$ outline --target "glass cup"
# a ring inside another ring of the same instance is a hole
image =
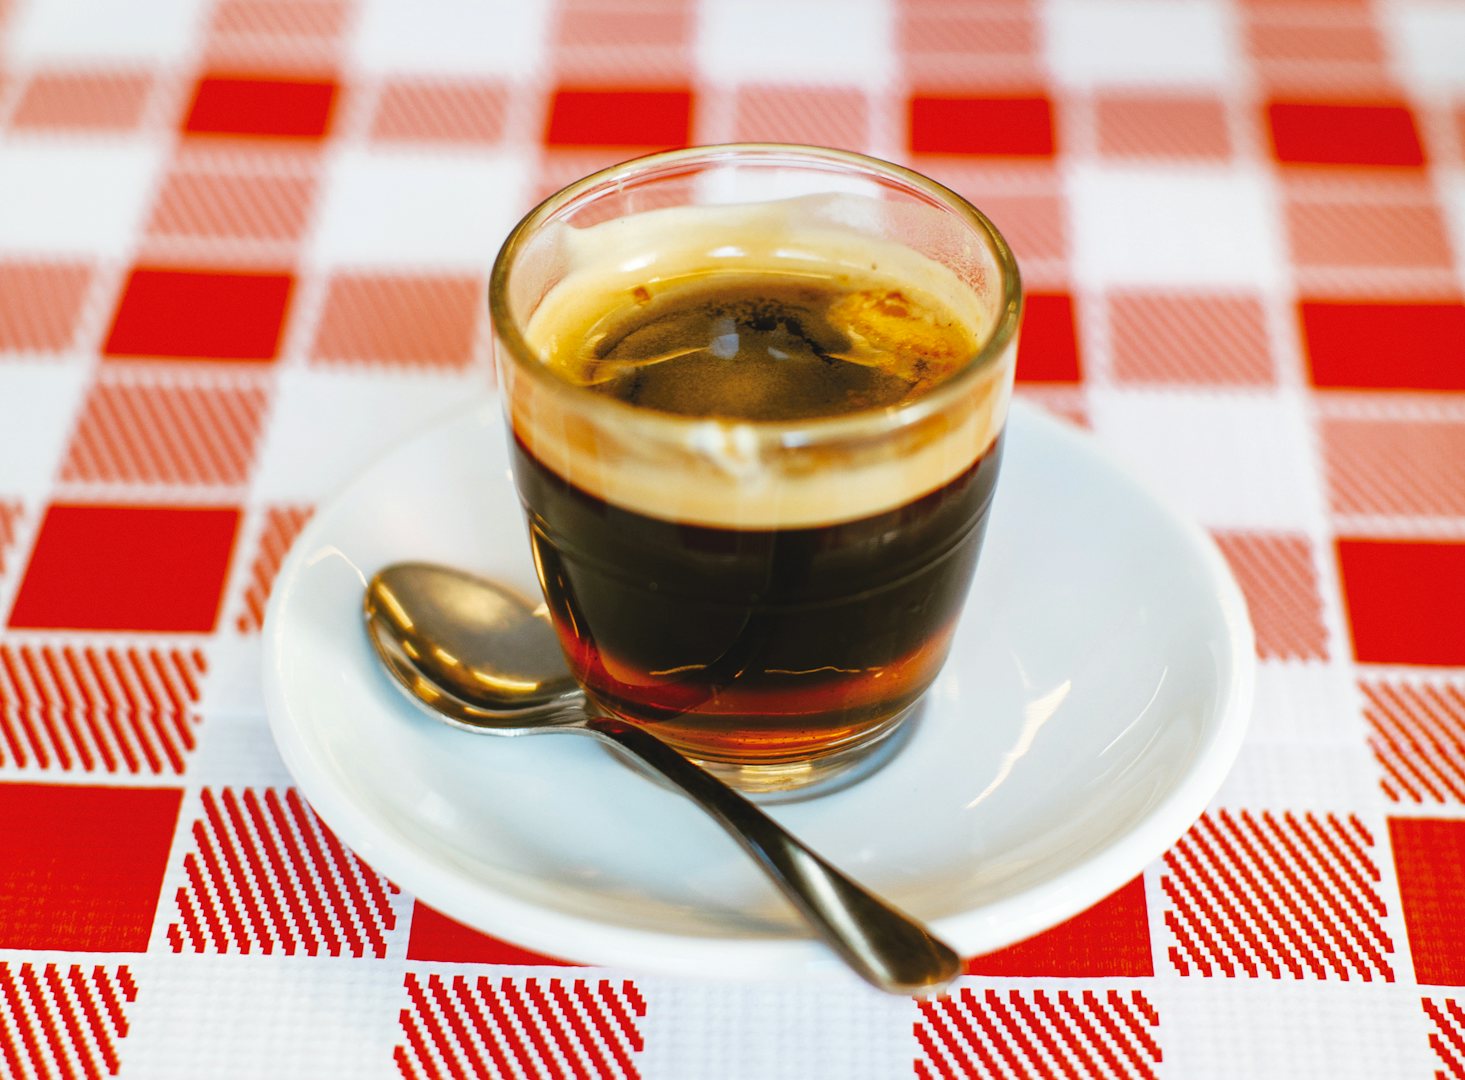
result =
[[[744,791],[806,793],[862,776],[884,759],[944,660],[974,571],[996,480],[1015,361],[1022,292],[1012,252],[991,222],[960,196],[911,170],[858,154],[814,147],[753,144],[690,148],[628,161],[573,183],[532,210],[509,235],[494,265],[490,287],[496,354],[515,473],[546,603],[573,674],[595,705],[642,726]],[[710,339],[681,343],[667,327],[709,327]],[[852,381],[820,396],[826,369]],[[737,349],[755,349],[767,368],[745,366]],[[787,361],[790,340],[811,353]],[[626,353],[642,334],[651,353]]]

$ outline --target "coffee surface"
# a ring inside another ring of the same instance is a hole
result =
[[[545,275],[508,284],[509,299],[527,313],[518,362],[502,366],[503,384],[514,433],[526,452],[557,476],[609,505],[667,522],[730,530],[795,529],[856,520],[895,509],[954,480],[987,453],[1000,433],[1011,385],[1014,344],[988,356],[999,310],[994,279],[980,258],[936,258],[945,218],[935,210],[905,207],[913,247],[865,227],[895,211],[863,196],[839,194],[756,203],[654,209],[580,226],[547,230],[540,245],[525,257]],[[912,412],[887,430],[887,412],[940,397],[940,408]],[[961,380],[964,392],[947,397],[937,390]],[[869,427],[821,423],[865,418]]]
[[[899,281],[844,271],[825,276],[769,270],[708,270],[624,289],[620,299],[583,328],[565,328],[558,339],[568,344],[550,362],[567,378],[633,405],[684,416],[773,421],[806,419],[898,405],[935,385],[978,349],[974,334],[960,317],[932,297],[920,297]]]

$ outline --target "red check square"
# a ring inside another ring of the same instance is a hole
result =
[[[577,966],[570,962],[535,953],[479,932],[442,914],[418,901],[414,901],[413,911],[406,957],[411,960],[519,966]]]
[[[971,86],[973,71],[1014,77],[1030,76],[1029,82],[1041,78],[1045,26],[1042,14],[1027,3],[922,3],[909,1],[895,5],[897,42],[896,47],[910,77],[925,90],[938,86]]]
[[[125,130],[138,127],[153,83],[152,76],[144,72],[98,72],[43,71],[35,74],[25,88],[9,123],[16,129]]]
[[[669,3],[658,3],[654,0],[629,3],[613,0],[609,3],[593,1],[588,3],[569,1],[560,5],[554,24],[554,49],[558,52],[568,49],[596,49],[621,52],[650,47],[672,48],[690,42],[696,35],[696,13],[693,5],[675,0]]]
[[[1394,982],[1396,978],[1393,942],[1380,917],[1385,914],[1374,857],[1375,837],[1355,814],[1215,809],[1207,813],[1164,855],[1160,883],[1166,956],[1178,975],[1190,977]]]
[[[26,514],[24,503],[18,500],[5,498],[0,498],[0,578],[11,564],[12,548],[16,541],[19,527]]]
[[[1328,659],[1328,638],[1311,545],[1305,536],[1257,532],[1223,531],[1213,536],[1242,590],[1255,627],[1256,649],[1259,657],[1268,660],[1301,660]]]
[[[1294,263],[1304,270],[1373,270],[1434,271],[1448,275],[1453,263],[1448,224],[1443,209],[1427,191],[1376,194],[1347,189],[1344,183],[1332,191],[1310,183],[1294,186],[1286,192],[1283,207],[1287,238]]]
[[[176,485],[240,485],[246,482],[254,460],[271,397],[262,386],[192,385],[173,379],[142,376],[128,371],[123,379],[108,371],[89,388],[58,476],[64,482]]]
[[[370,127],[370,138],[383,141],[470,143],[488,144],[502,139],[507,114],[509,89],[500,83],[471,81],[431,82],[402,80],[388,82],[382,89]]]
[[[181,801],[181,790],[164,789],[0,784],[0,925],[0,948],[105,952],[142,952],[146,950]]]
[[[1352,634],[1355,659],[1365,663],[1465,666],[1465,622],[1458,614],[1465,611],[1465,542],[1388,541],[1339,538],[1337,553]]]
[[[166,238],[293,242],[299,240],[307,225],[316,187],[313,179],[305,176],[251,174],[220,170],[175,169],[165,177],[144,232],[151,237]]]
[[[1319,425],[1331,510],[1341,514],[1392,515],[1402,517],[1465,517],[1465,420],[1449,419],[1336,416],[1323,415]]]
[[[870,104],[862,90],[854,87],[793,87],[770,85],[747,85],[738,90],[735,103],[734,139],[738,141],[764,141],[806,143],[862,149],[869,143]]]
[[[1363,717],[1369,728],[1368,745],[1380,769],[1379,786],[1390,801],[1465,806],[1465,763],[1459,749],[1465,745],[1465,681],[1390,677],[1359,680],[1358,685],[1364,700]]]
[[[52,504],[45,514],[9,619],[10,628],[139,631],[208,632],[214,628],[240,515],[235,508]]]
[[[1330,21],[1325,22],[1309,18],[1293,9],[1283,9],[1269,19],[1249,20],[1245,33],[1247,50],[1256,61],[1276,63],[1279,68],[1288,63],[1308,62],[1386,67],[1387,52],[1379,30],[1372,18],[1350,18],[1346,14],[1330,12]]]
[[[1082,378],[1072,297],[1065,293],[1035,293],[1027,295],[1020,338],[1016,379],[1021,382],[1079,382]]]
[[[110,357],[159,357],[230,360],[272,360],[277,356],[284,319],[294,283],[290,274],[242,273],[138,267],[130,272],[102,352]]]
[[[1069,216],[1060,178],[1047,163],[1033,163],[1021,169],[1025,174],[1020,185],[994,185],[994,163],[980,158],[924,155],[913,159],[913,167],[973,202],[994,222],[1016,254],[1028,291],[1062,287],[1068,278],[1066,262],[1070,251]]]
[[[1465,986],[1465,821],[1390,818],[1389,827],[1404,919],[1417,980],[1420,984]]]
[[[1061,195],[1044,193],[1007,194],[987,194],[977,183],[969,187],[982,209],[993,221],[1010,244],[1027,280],[1032,280],[1029,272],[1037,262],[1060,263],[1067,258],[1069,247],[1068,229],[1064,201]]]
[[[309,3],[296,3],[289,0],[220,0],[212,8],[208,30],[209,36],[216,39],[236,37],[254,41],[258,50],[270,45],[277,48],[328,45],[343,34],[349,26],[353,12],[351,4],[345,0],[313,0]]]
[[[331,278],[321,318],[310,353],[312,358],[326,361],[368,363],[445,368],[461,367],[470,361],[484,300],[483,282],[473,276],[423,275],[341,274]]]
[[[1303,300],[1297,306],[1313,384],[1319,388],[1465,390],[1465,303],[1353,303]]]
[[[1149,932],[1144,880],[1138,877],[1108,897],[1056,927],[1010,947],[965,962],[965,974],[1000,977],[1089,978],[1116,977],[1148,977],[1154,974]]]
[[[1286,164],[1308,164],[1418,167],[1424,163],[1424,156],[1412,114],[1406,107],[1393,104],[1343,104],[1272,102],[1267,107],[1267,117],[1274,155],[1279,162]]]
[[[597,89],[561,87],[553,93],[544,141],[551,146],[677,147],[685,145],[690,137],[693,103],[692,93],[684,89]]]
[[[1052,101],[1045,97],[941,97],[916,95],[909,102],[909,147],[913,152],[922,153],[1025,157],[1053,157],[1055,150]]]
[[[298,81],[216,76],[206,76],[199,81],[183,127],[185,134],[196,134],[302,138],[320,138],[327,132],[337,91],[336,83],[329,81]]]
[[[0,352],[31,351],[59,352],[69,347],[76,338],[81,321],[83,304],[93,276],[91,268],[85,264],[34,262],[0,262]]]
[[[695,69],[693,42],[697,35],[697,12],[694,5],[683,0],[591,0],[587,3],[570,0],[556,6],[549,51],[554,69],[567,82],[589,85],[625,79],[629,73],[645,84],[685,84]]]
[[[1103,157],[1114,159],[1160,159],[1215,160],[1227,158],[1233,149],[1223,100],[1212,96],[1168,96],[1126,93],[1109,93],[1097,97],[1094,104],[1099,154]]]
[[[1213,386],[1268,385],[1275,380],[1262,303],[1258,296],[1194,292],[1134,291],[1112,293],[1108,300],[1113,375],[1120,383]]]

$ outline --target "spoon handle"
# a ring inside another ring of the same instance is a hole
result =
[[[740,794],[644,730],[612,717],[586,717],[586,729],[639,760],[677,787],[723,826],[754,858],[788,898],[857,974],[884,991],[907,994],[941,989],[961,972],[958,955],[915,920],[869,892],[820,857]]]

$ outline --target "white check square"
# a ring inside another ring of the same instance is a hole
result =
[[[549,4],[524,2],[492,2],[466,3],[459,0],[415,0],[410,4],[392,0],[365,0],[358,16],[354,52],[360,65],[371,72],[414,73],[429,76],[486,75],[530,75],[541,70]]]
[[[841,85],[879,83],[893,70],[895,36],[892,13],[884,3],[829,4],[804,0],[709,0],[701,6],[696,48],[699,71],[719,82],[766,80]]]
[[[1320,533],[1325,521],[1316,469],[1311,466],[1310,429],[1302,401],[1294,397],[1261,393],[1212,394],[1204,392],[1117,390],[1095,387],[1090,390],[1090,410],[1094,428],[1104,443],[1169,501],[1208,528]]]
[[[0,393],[0,491],[7,496],[45,496],[52,484],[90,373],[80,364],[31,363],[7,361],[4,366],[4,391]]]
[[[315,504],[333,495],[385,449],[421,431],[427,423],[491,392],[488,375],[480,368],[465,372],[427,375],[374,372],[368,379],[353,371],[288,370],[281,373],[268,430],[258,460],[252,494],[258,502]]]
[[[161,162],[163,148],[133,143],[76,142],[13,136],[0,142],[0,250],[12,253],[101,256],[116,259],[125,257],[131,250],[136,230]]]
[[[1266,978],[1193,978],[1163,981],[1148,992],[1162,1019],[1165,1074],[1193,1080],[1299,1080],[1304,1077],[1435,1077],[1439,1061],[1431,1053],[1426,1018],[1420,1006],[1421,991],[1408,992],[1380,980],[1340,982],[1277,980]],[[1397,946],[1402,945],[1405,934],[1392,912],[1382,921]]]
[[[346,151],[332,160],[322,194],[321,214],[313,241],[312,256],[317,266],[360,265],[390,266],[408,264],[487,270],[509,229],[528,207],[527,165],[519,156],[495,153],[461,153],[450,156],[427,156],[415,153]]]
[[[1101,4],[1088,0],[1057,0],[1048,7],[1047,37],[1049,65],[1058,84],[1082,87],[1152,85],[1223,85],[1241,74],[1224,5],[1208,2],[1177,3],[1172,0],[1120,0]]]
[[[1388,20],[1391,16],[1392,41],[1399,71],[1413,81],[1435,90],[1465,90],[1465,6],[1438,3],[1405,5],[1383,11],[1379,17]]]
[[[1280,251],[1271,194],[1267,181],[1257,169],[1132,167],[1080,165],[1069,179],[1073,222],[1075,271],[1081,281],[1093,286],[1150,285],[1169,287],[1202,286],[1242,286],[1254,289],[1281,283],[1286,262]]]
[[[66,0],[62,2],[35,2],[21,5],[9,35],[8,49],[14,59],[45,63],[89,61],[140,61],[165,62],[185,60],[203,26],[207,4],[202,0],[149,0],[145,3],[119,3],[114,0]]]

